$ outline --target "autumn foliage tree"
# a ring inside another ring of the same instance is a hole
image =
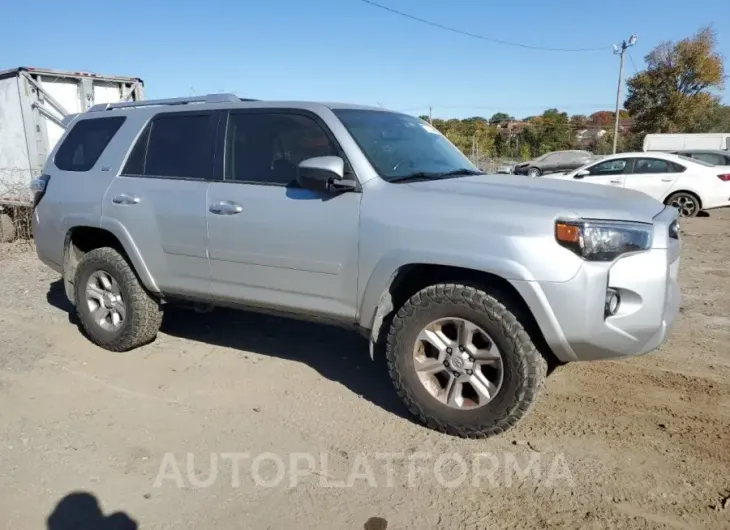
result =
[[[647,68],[627,80],[628,90],[624,106],[634,119],[634,130],[644,133],[666,133],[695,132],[719,107],[719,97],[712,91],[722,89],[725,81],[723,58],[716,50],[716,35],[712,27],[702,29],[692,37],[675,42],[664,42],[652,50],[645,58]]]

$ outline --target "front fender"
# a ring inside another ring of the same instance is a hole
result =
[[[451,266],[494,274],[506,280],[513,280],[534,281],[532,274],[522,265],[515,261],[482,254],[474,254],[426,251],[403,249],[394,249],[381,258],[372,270],[364,289],[359,307],[358,318],[359,325],[366,329],[372,329],[377,309],[381,302],[381,298],[386,293],[396,276],[400,268],[407,265],[417,264]]]

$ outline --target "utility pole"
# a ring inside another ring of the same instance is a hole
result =
[[[429,123],[432,124],[432,106],[429,106]]]
[[[620,64],[616,99],[615,118],[613,142],[613,154],[616,154],[619,124],[619,112],[621,92],[622,81],[624,61],[624,55],[627,49],[635,44],[637,40],[637,35],[631,35],[628,41],[623,41],[620,47],[616,45],[613,45],[613,53],[620,56]]]

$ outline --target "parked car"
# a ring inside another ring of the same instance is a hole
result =
[[[588,151],[576,150],[567,150],[550,152],[532,160],[519,164],[514,167],[514,174],[527,175],[531,177],[538,177],[542,175],[553,173],[569,171],[580,167],[594,159],[594,155]]]
[[[551,178],[569,180],[577,179],[586,182],[640,191],[666,204],[678,208],[682,217],[694,217],[701,211],[730,206],[730,167],[715,166],[697,159],[667,153],[653,152],[651,153],[625,153],[608,156],[595,163],[589,164],[572,172],[562,175],[550,175]]]
[[[496,172],[499,174],[510,174],[514,173],[514,169],[518,162],[515,161],[506,161],[499,165]]]
[[[685,150],[681,151],[672,151],[672,154],[675,154],[703,161],[710,164],[720,166],[730,166],[730,151],[714,150]]]
[[[533,405],[552,363],[631,356],[648,352],[662,344],[679,310],[677,274],[680,248],[676,210],[640,194],[551,180],[483,174],[438,131],[419,118],[382,109],[342,104],[295,103],[242,100],[229,93],[198,97],[96,106],[76,118],[46,162],[43,175],[34,181],[33,232],[39,259],[60,273],[82,329],[92,342],[111,351],[127,351],[155,340],[165,308],[182,300],[206,309],[219,305],[271,312],[358,329],[369,339],[371,357],[383,351],[395,388],[410,410],[429,427],[468,438],[498,435],[517,423]]]

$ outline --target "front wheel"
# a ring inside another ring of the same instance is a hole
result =
[[[527,173],[527,176],[532,177],[537,177],[541,176],[541,170],[535,167],[529,168],[529,169]]]
[[[105,349],[118,352],[130,350],[153,341],[158,333],[162,319],[160,304],[145,290],[126,259],[115,249],[106,247],[93,250],[87,253],[77,266],[74,282],[75,304],[79,321],[82,329],[90,340]]]
[[[666,203],[678,209],[681,217],[694,217],[699,213],[700,209],[699,200],[692,194],[684,192],[679,192],[670,196]]]
[[[458,284],[438,284],[423,289],[408,300],[394,317],[388,337],[386,351],[390,374],[398,393],[412,413],[430,428],[453,435],[471,438],[483,438],[499,434],[514,426],[530,409],[543,385],[547,372],[547,361],[537,350],[516,316],[496,297],[476,287]]]

